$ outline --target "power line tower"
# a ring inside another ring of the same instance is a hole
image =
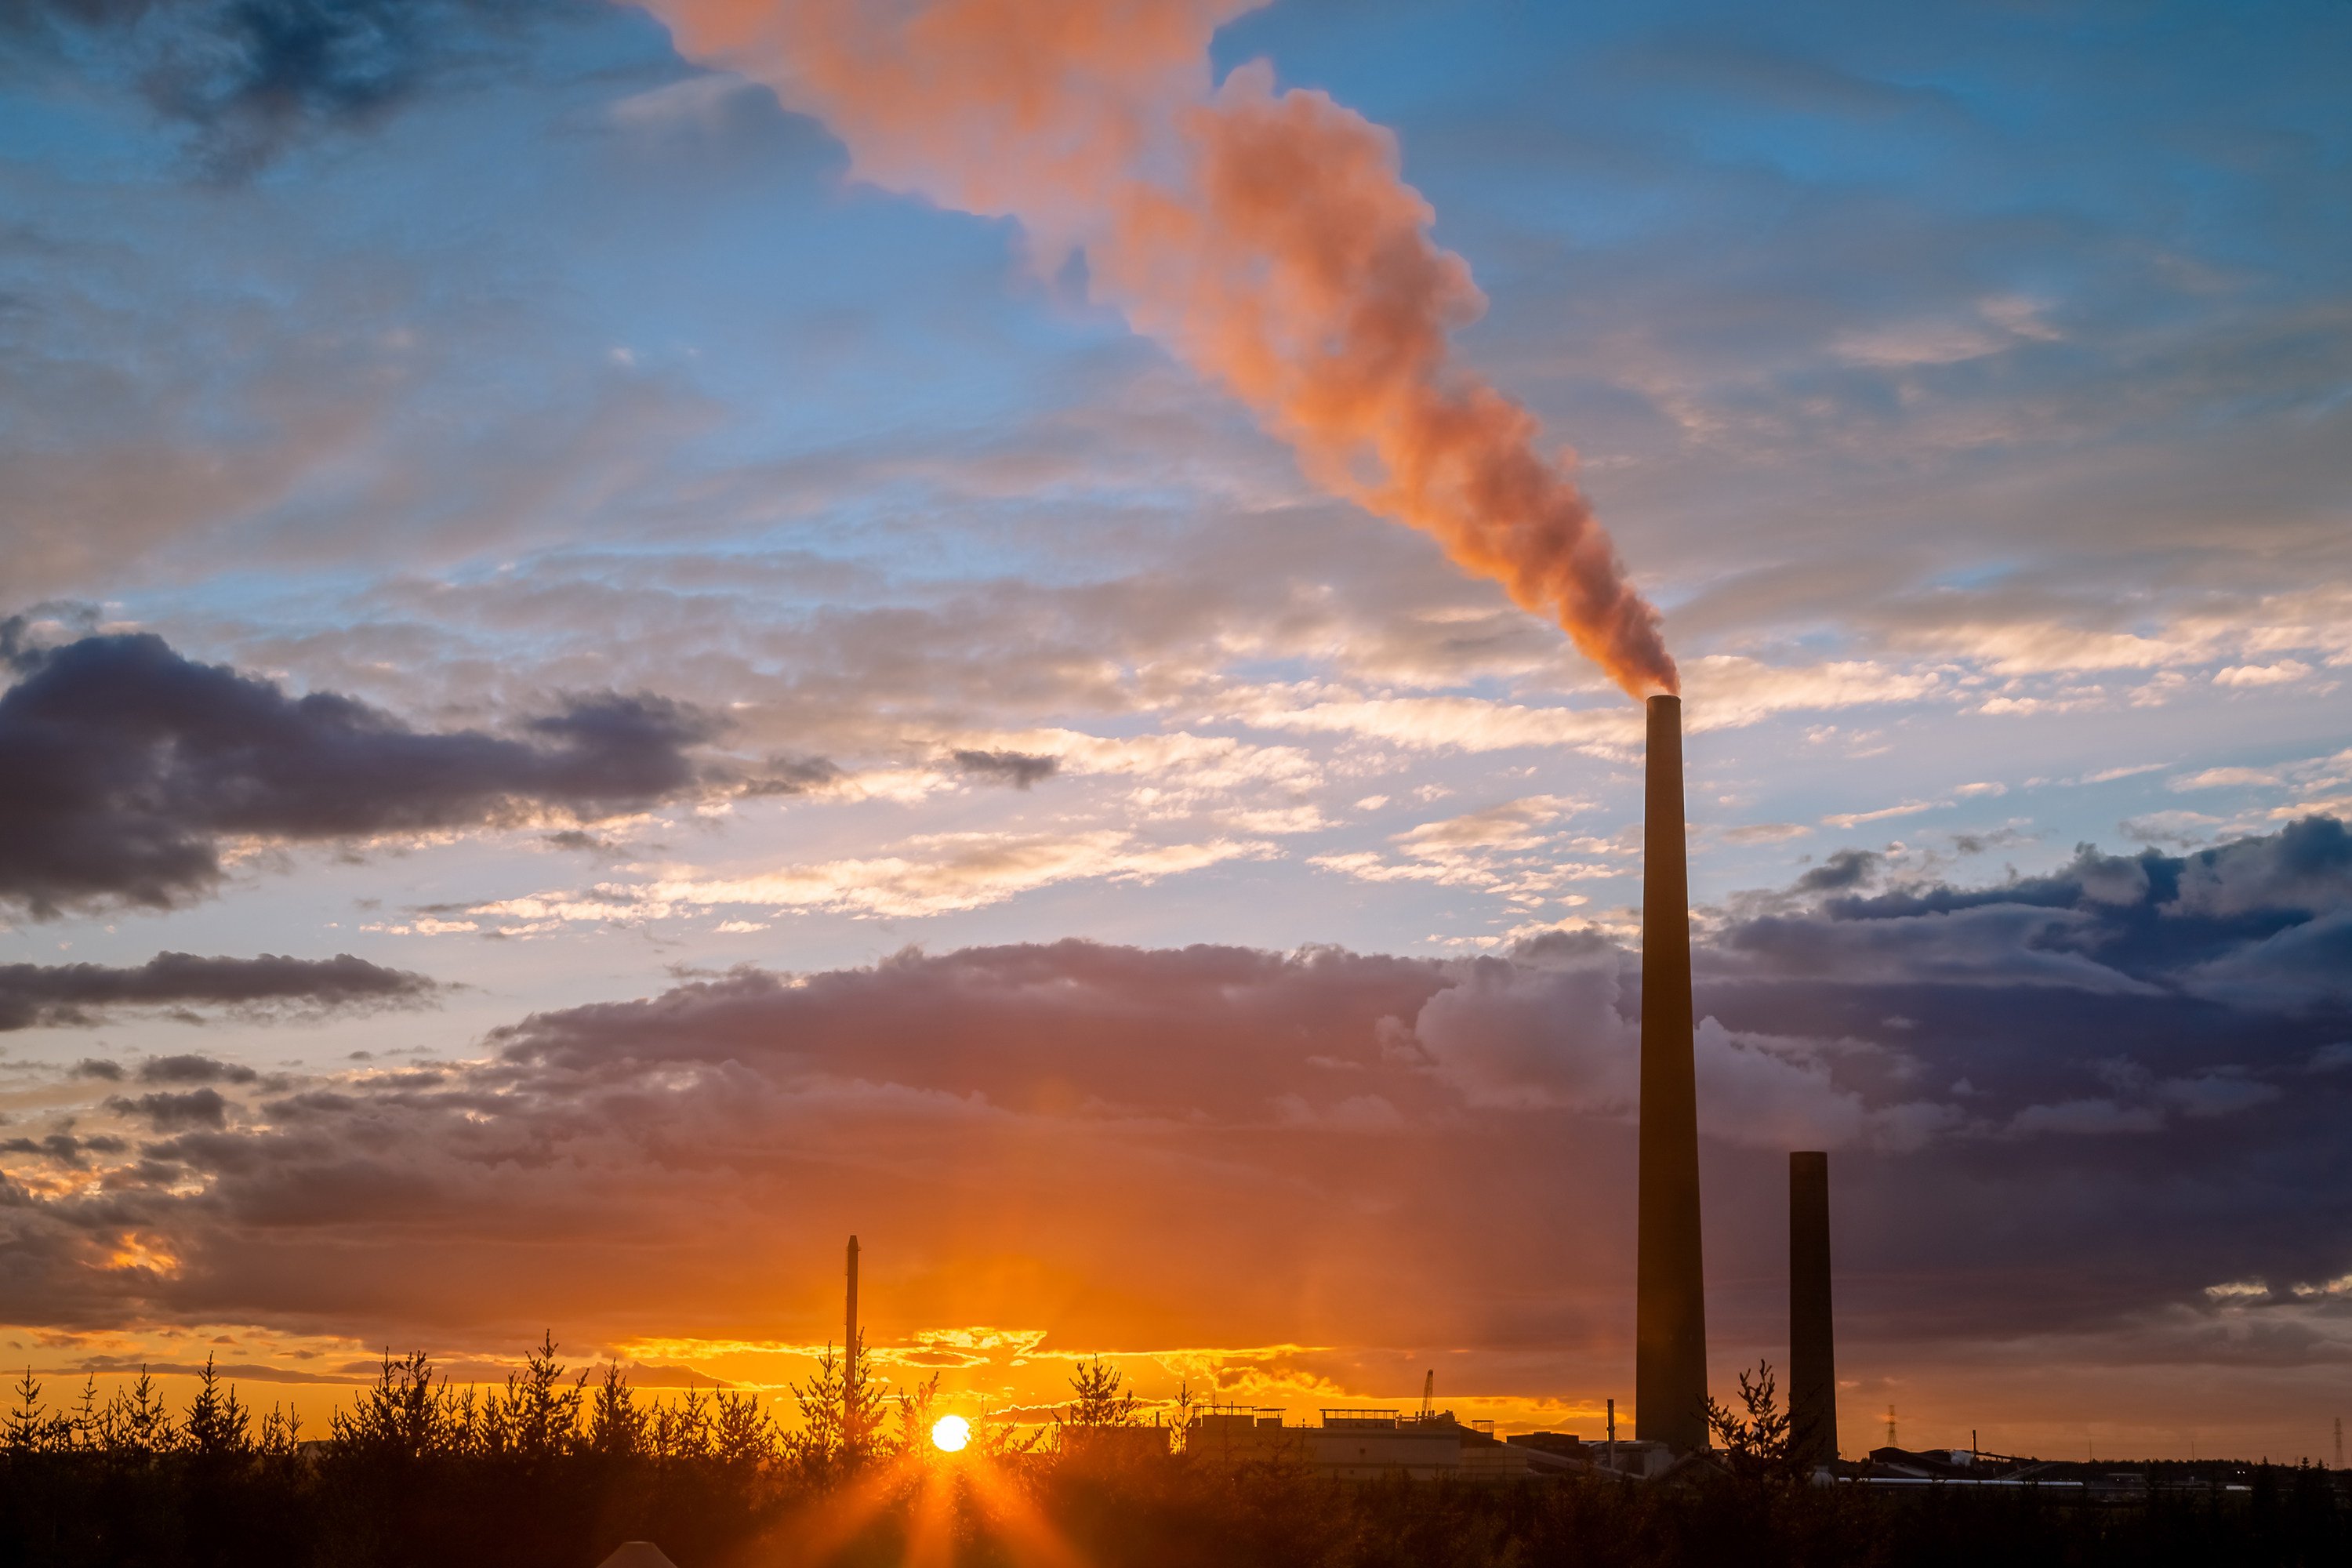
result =
[[[2334,1468],[2341,1471],[2345,1467],[2344,1431],[2343,1418],[2338,1416],[2334,1419]]]
[[[1896,1426],[1896,1414],[1895,1405],[1891,1402],[1887,1408],[1885,1429],[1887,1447],[1897,1447]]]
[[[1434,1370],[1431,1369],[1426,1372],[1420,1409],[1420,1418],[1425,1423],[1433,1418],[1433,1386]],[[2340,1422],[2338,1445],[2340,1449]]]

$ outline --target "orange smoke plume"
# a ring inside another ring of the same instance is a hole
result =
[[[1278,90],[1262,61],[1213,83],[1207,47],[1216,28],[1261,0],[649,0],[688,55],[766,82],[789,107],[821,117],[847,143],[858,176],[962,209],[1021,219],[1048,264],[1082,248],[1093,288],[1142,330],[1228,387],[1295,450],[1313,481],[1375,512],[1431,533],[1462,567],[1498,582],[1522,607],[1556,617],[1579,647],[1635,697],[1679,689],[1656,610],[1630,584],[1612,541],[1561,465],[1538,453],[1538,424],[1526,409],[1451,359],[1448,335],[1485,309],[1465,261],[1431,240],[1432,208],[1402,178],[1394,137],[1318,91]]]

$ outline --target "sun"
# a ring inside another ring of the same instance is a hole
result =
[[[961,1415],[950,1414],[940,1417],[931,1428],[931,1440],[939,1450],[952,1453],[963,1449],[971,1438],[971,1426],[967,1419]]]

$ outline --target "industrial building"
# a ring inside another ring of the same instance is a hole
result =
[[[1489,1423],[1462,1425],[1450,1411],[1408,1414],[1394,1408],[1338,1408],[1320,1411],[1317,1426],[1287,1426],[1279,1408],[1216,1407],[1193,1417],[1187,1428],[1186,1453],[1197,1461],[1234,1466],[1255,1463],[1303,1465],[1331,1479],[1372,1480],[1402,1477],[1418,1479],[1510,1480],[1564,1466],[1543,1463],[1553,1457],[1497,1440]]]

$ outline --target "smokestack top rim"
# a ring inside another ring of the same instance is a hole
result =
[[[1661,705],[1667,705],[1675,710],[1679,710],[1682,700],[1678,693],[1661,692],[1653,694],[1645,700],[1645,706],[1654,710],[1659,709]]]

